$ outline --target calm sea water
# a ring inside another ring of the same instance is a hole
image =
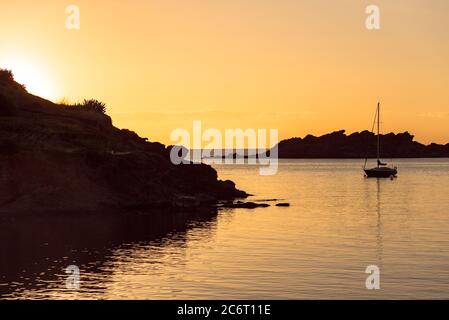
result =
[[[233,179],[240,188],[256,195],[250,200],[279,199],[292,204],[290,208],[271,207],[257,210],[238,209],[170,215],[108,218],[94,216],[75,218],[39,217],[23,220],[0,219],[0,297],[13,299],[230,299],[360,299],[449,298],[449,159],[396,160],[399,170],[399,178],[394,180],[365,179],[361,173],[361,160],[282,160],[277,176],[260,177],[256,166],[216,166],[221,179]],[[81,283],[79,292],[67,290],[65,268],[70,265],[79,265]],[[366,290],[366,268],[369,264],[380,267],[381,290]]]

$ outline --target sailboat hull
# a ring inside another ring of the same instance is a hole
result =
[[[375,123],[377,119],[377,167],[371,169],[367,169],[366,170],[364,166],[364,171],[367,177],[372,178],[383,178],[396,177],[398,173],[396,167],[392,168],[388,167],[386,163],[382,163],[381,159],[380,136],[380,101],[377,105],[375,120]],[[365,166],[366,164],[367,158],[365,161]],[[374,124],[373,127],[374,130]]]
[[[377,168],[369,169],[365,169],[366,176],[370,178],[385,178],[396,177],[397,173],[398,173],[397,169],[393,168],[383,167],[379,167]]]

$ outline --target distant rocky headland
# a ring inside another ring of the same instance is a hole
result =
[[[312,135],[308,135],[303,138],[294,138],[281,141],[278,145],[279,158],[373,158],[377,157],[377,135],[368,131],[358,132],[347,135],[344,130],[339,131],[317,137]],[[449,157],[449,144],[443,145],[433,143],[429,145],[425,145],[421,143],[414,141],[414,136],[407,132],[396,134],[392,133],[381,135],[380,139],[381,143],[382,157],[387,158],[426,158]]]
[[[69,211],[81,214],[85,212],[108,212],[138,209],[179,208],[213,205],[220,200],[230,200],[247,197],[246,193],[237,189],[232,181],[218,181],[216,170],[207,165],[173,165],[170,160],[170,148],[158,143],[151,142],[131,131],[114,127],[111,118],[104,113],[105,105],[95,99],[72,105],[57,104],[28,93],[25,87],[15,82],[12,73],[6,70],[0,70],[0,213],[61,212]]]
[[[294,138],[283,140],[277,145],[278,149],[278,157],[286,159],[315,159],[373,158],[377,158],[377,135],[368,131],[357,132],[347,135],[344,129],[342,130],[320,136],[307,135],[305,138]],[[414,141],[414,136],[407,132],[397,134],[391,133],[380,136],[381,154],[382,158],[440,158],[449,157],[449,144],[443,145],[434,143],[427,145]],[[270,153],[264,154],[252,149],[241,149],[238,154],[235,150],[223,149],[220,154],[222,158],[255,158],[261,156],[265,157]],[[207,150],[207,154],[214,154],[215,150]]]

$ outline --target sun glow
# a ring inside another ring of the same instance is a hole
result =
[[[44,68],[32,63],[28,62],[21,61],[17,59],[12,59],[0,62],[0,68],[12,70],[15,80],[19,83],[25,85],[27,91],[33,94],[47,99],[54,100],[58,97],[57,96],[54,83],[49,75],[47,70]]]

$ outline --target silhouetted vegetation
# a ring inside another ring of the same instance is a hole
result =
[[[92,99],[88,100],[84,100],[84,102],[82,104],[83,107],[88,109],[89,110],[100,113],[105,114],[106,112],[106,104],[95,99]]]
[[[0,68],[0,83],[3,85],[12,85],[13,87],[20,88],[26,90],[26,86],[22,84],[15,82],[14,77],[14,76],[11,70],[5,69]]]
[[[0,69],[0,80],[3,81],[14,81],[14,76],[11,70],[4,69]]]
[[[68,107],[72,106],[71,105],[71,103],[69,99],[65,97],[64,97],[58,101],[57,104],[61,106]]]
[[[102,114],[106,114],[107,107],[105,103],[102,102],[95,99],[91,99],[87,100],[86,99],[81,103],[70,104],[70,102],[65,98],[59,102],[60,107],[61,106],[82,111],[89,111],[98,113]]]

